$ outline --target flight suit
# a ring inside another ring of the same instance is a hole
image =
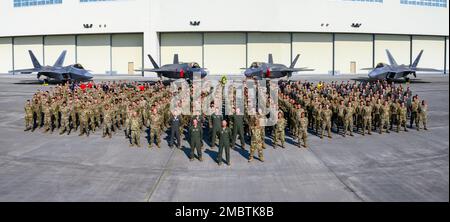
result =
[[[233,146],[235,145],[237,137],[238,135],[240,140],[242,149],[245,149],[245,145],[244,130],[244,117],[243,115],[239,115],[235,114],[232,116],[233,128],[233,143],[232,141]]]
[[[202,128],[198,123],[197,127],[195,127],[192,125],[189,130],[190,140],[191,151],[190,154],[190,159],[193,160],[195,156],[195,151],[197,152],[197,156],[200,161],[202,161],[202,157],[201,144],[203,135],[202,134]]]
[[[211,148],[214,148],[216,144],[216,137],[218,136],[221,129],[221,124],[222,120],[223,120],[221,115],[212,114],[210,117],[210,130],[212,127],[211,140]]]
[[[231,131],[228,127],[226,128],[221,128],[218,133],[219,135],[219,143],[218,160],[219,165],[221,165],[223,160],[223,153],[225,150],[226,161],[229,166],[231,164],[230,159],[230,148],[232,141],[232,135]]]

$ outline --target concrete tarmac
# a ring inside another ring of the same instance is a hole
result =
[[[321,139],[314,135],[309,135],[310,149],[300,149],[293,145],[291,138],[287,138],[288,146],[284,149],[273,149],[268,142],[264,151],[266,160],[263,164],[257,160],[247,163],[248,153],[238,148],[231,152],[232,166],[218,166],[214,161],[218,149],[204,149],[204,162],[190,162],[188,156],[188,145],[185,140],[182,149],[170,149],[165,140],[161,149],[130,148],[122,132],[114,134],[112,139],[101,138],[99,130],[89,137],[79,137],[77,133],[60,136],[57,132],[46,134],[39,130],[32,132],[24,132],[24,103],[36,90],[44,87],[36,83],[33,77],[19,77],[3,75],[0,79],[0,201],[178,201],[373,201],[449,201],[449,85],[448,76],[436,75],[421,75],[411,83],[412,91],[429,102],[429,130],[384,134],[375,133],[370,136],[343,137],[333,133],[333,139]],[[363,76],[300,76],[302,80],[324,81],[341,80],[363,80]],[[141,143],[146,146],[146,139],[142,133]],[[133,77],[132,80],[146,80],[141,77]]]

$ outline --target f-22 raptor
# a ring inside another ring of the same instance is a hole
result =
[[[310,69],[306,67],[300,68],[294,68],[297,62],[300,55],[298,53],[289,68],[283,64],[276,64],[273,62],[273,58],[272,54],[268,54],[268,63],[260,62],[253,62],[249,68],[245,68],[244,74],[247,78],[251,78],[260,79],[267,78],[271,79],[280,78],[287,76],[289,78],[291,77],[293,72],[306,71],[314,71],[314,69]]]
[[[178,58],[178,54],[174,54],[173,64],[167,64],[160,67],[158,65],[149,53],[148,56],[154,68],[150,69],[137,70],[135,71],[153,72],[157,73],[159,78],[165,77],[171,79],[183,79],[192,80],[194,77],[194,73],[199,73],[201,78],[207,77],[209,71],[205,68],[201,68],[198,63],[194,62],[186,63],[180,63]]]
[[[89,71],[84,69],[82,65],[78,64],[75,64],[67,66],[63,66],[63,65],[67,51],[65,50],[62,52],[53,66],[42,66],[36,58],[32,51],[28,50],[29,54],[31,58],[34,68],[28,69],[24,69],[9,71],[13,73],[29,74],[33,73],[37,73],[38,80],[41,76],[45,76],[49,79],[53,79],[57,81],[63,82],[68,81],[87,81],[93,78],[93,75]]]
[[[412,74],[416,78],[416,72],[420,71],[425,72],[443,72],[443,70],[439,70],[431,68],[421,68],[417,67],[422,55],[424,50],[421,50],[417,57],[413,63],[414,64],[407,65],[401,64],[403,65],[398,65],[389,50],[386,49],[387,56],[389,61],[389,64],[382,63],[378,63],[375,68],[364,68],[360,70],[371,70],[368,75],[370,79],[385,80],[389,81],[400,80],[404,80],[409,81],[408,75]]]

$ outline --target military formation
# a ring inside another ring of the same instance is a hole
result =
[[[169,137],[168,146],[182,149],[182,141],[186,139],[190,147],[190,161],[197,159],[201,162],[205,142],[209,143],[211,151],[218,147],[217,163],[231,165],[230,154],[231,149],[237,149],[237,138],[240,142],[240,149],[246,150],[246,141],[250,142],[248,161],[252,162],[256,158],[264,163],[264,150],[266,146],[266,139],[272,140],[270,144],[275,148],[280,147],[285,148],[287,134],[297,140],[296,146],[308,148],[308,136],[314,135],[331,138],[335,135],[352,136],[356,133],[364,135],[377,131],[381,134],[385,132],[406,130],[414,125],[416,130],[427,129],[427,118],[428,106],[425,100],[420,100],[419,95],[414,95],[408,86],[397,85],[383,81],[360,83],[341,82],[319,83],[296,81],[281,81],[262,87],[257,85],[256,90],[259,99],[264,99],[266,108],[274,108],[277,122],[273,126],[269,126],[263,121],[271,115],[249,101],[249,89],[244,81],[243,98],[238,97],[233,84],[225,94],[225,86],[202,88],[199,101],[192,98],[196,85],[190,85],[190,90],[174,92],[161,82],[147,83],[121,81],[58,85],[46,91],[37,91],[25,105],[25,131],[40,129],[47,134],[58,130],[60,134],[69,134],[77,132],[79,136],[88,136],[98,130],[104,138],[123,133],[131,147],[141,147],[141,134],[147,133],[147,147],[151,149],[155,146],[161,149],[161,135],[166,132]],[[278,104],[275,103],[269,92],[272,87],[279,87]],[[231,114],[223,115],[224,101],[230,101]],[[175,95],[182,99],[171,108],[171,102]],[[187,107],[191,111],[189,115],[184,114],[182,110]],[[203,111],[208,110],[209,114],[193,109],[197,106]]]

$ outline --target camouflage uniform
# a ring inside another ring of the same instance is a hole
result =
[[[298,129],[297,133],[298,143],[298,147],[301,147],[301,140],[303,140],[304,146],[305,148],[308,147],[307,142],[307,137],[308,119],[305,117],[301,117],[299,121]]]
[[[387,104],[382,106],[381,105],[380,112],[380,122],[381,120],[380,126],[379,133],[382,134],[384,126],[385,128],[386,126],[386,132],[389,133],[389,126],[390,112],[390,108]]]
[[[404,131],[407,132],[408,130],[406,128],[407,108],[404,106],[400,106],[397,111],[398,119],[399,120],[397,124],[397,132],[399,132],[400,125],[404,127]]]
[[[347,132],[349,132],[351,137],[352,135],[353,137],[353,118],[354,108],[351,106],[347,106],[345,110],[345,114],[344,131],[344,138],[347,134]]]
[[[140,140],[141,126],[140,121],[139,119],[143,117],[140,115],[133,115],[130,120],[131,130],[131,146],[138,145],[136,146],[140,147]]]
[[[368,130],[368,134],[371,135],[372,125],[372,107],[369,105],[365,105],[363,109],[363,120],[362,135],[365,135],[365,131],[366,129]]]
[[[66,105],[60,107],[61,117],[61,121],[60,134],[62,134],[67,131],[69,134],[70,129],[69,122],[70,110],[68,106]]]
[[[162,120],[161,115],[152,113],[150,113],[148,123],[148,127],[150,127],[150,134],[149,143],[148,147],[151,148],[153,145],[154,139],[156,139],[156,144],[159,149],[160,147],[161,140],[160,137],[162,124]]]
[[[324,109],[322,112],[322,123],[321,138],[323,138],[323,135],[326,128],[328,135],[329,138],[332,138],[331,133],[331,121],[332,111],[329,109]]]
[[[263,131],[263,127],[259,126],[259,123],[258,125],[252,128],[252,133],[250,151],[249,162],[253,160],[253,157],[256,150],[258,153],[258,158],[261,160],[259,161],[264,161],[263,150],[263,139],[262,141],[263,135],[262,137]]]
[[[105,108],[103,111],[103,135],[101,136],[106,137],[108,135],[110,139],[112,136],[112,113],[110,108]]]
[[[24,110],[25,108],[25,131],[27,131],[34,128],[33,115],[33,108],[32,106],[28,101],[25,105]]]
[[[87,109],[81,109],[79,112],[79,119],[80,125],[79,123],[80,128],[80,132],[79,136],[80,136],[86,133],[87,136],[89,136],[89,127],[88,123],[89,113],[90,111]]]
[[[52,116],[51,111],[50,104],[45,104],[42,109],[44,116],[44,128],[45,132],[49,131],[52,123],[51,122],[51,118]]]
[[[277,146],[277,142],[279,141],[281,142],[281,146],[284,148],[285,139],[285,135],[286,121],[282,115],[279,119],[278,117],[278,121],[274,129],[274,137],[273,146],[275,147]]]
[[[427,118],[428,106],[426,103],[425,105],[421,105],[419,111],[419,116],[420,122],[423,126],[426,131],[427,129]],[[418,129],[420,129],[420,124],[419,125]]]

